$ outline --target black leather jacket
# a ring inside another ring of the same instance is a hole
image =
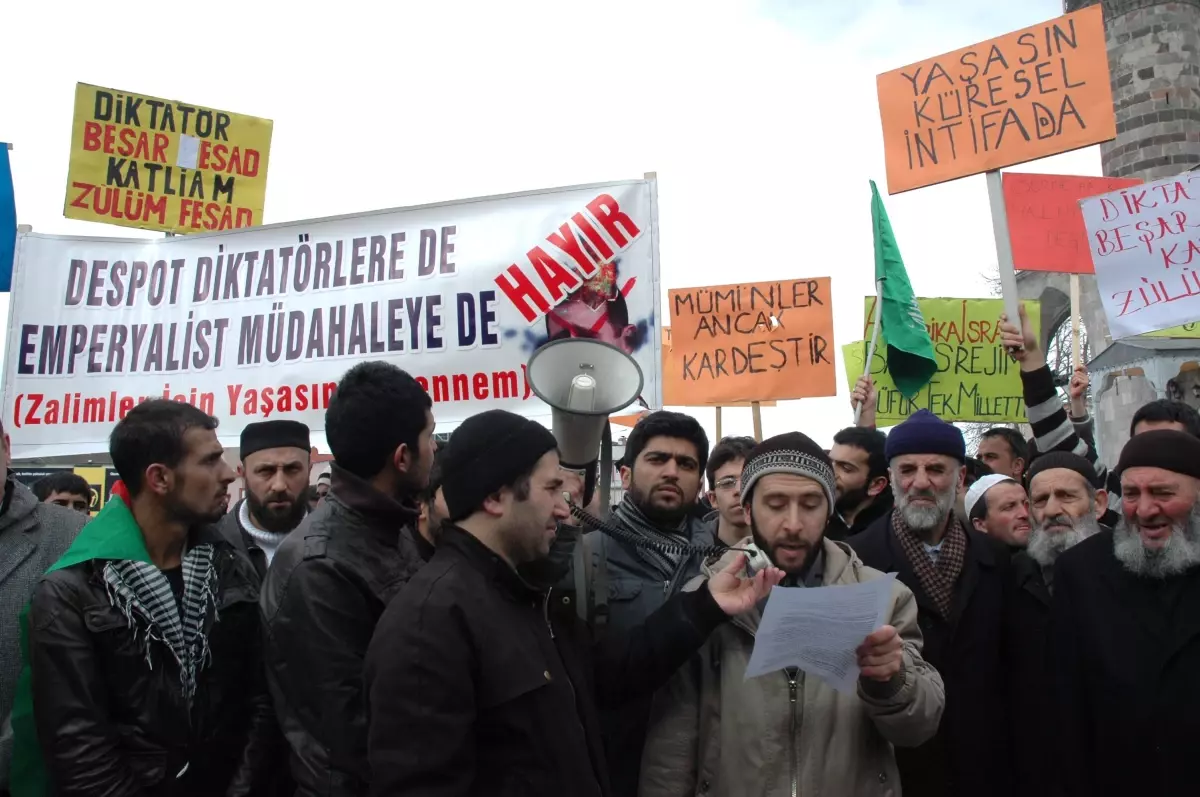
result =
[[[179,668],[165,646],[154,645],[151,665],[146,662],[141,623],[134,628],[108,598],[102,574],[103,561],[90,561],[59,570],[44,577],[35,591],[29,621],[35,721],[54,795],[121,797],[202,797],[264,794],[274,762],[263,746],[269,745],[273,714],[262,674],[257,578],[249,561],[232,547],[213,526],[196,531],[194,543],[212,543],[217,574],[216,621],[211,610],[207,621],[211,661],[198,671],[196,692],[190,712],[182,694]]]
[[[323,503],[285,540],[273,558],[264,583],[261,605],[269,686],[290,751],[290,767],[298,797],[366,795],[370,776],[367,754],[367,715],[363,674],[365,656],[377,622],[392,597],[424,563],[411,534],[420,510],[396,501],[334,465],[330,492]]]

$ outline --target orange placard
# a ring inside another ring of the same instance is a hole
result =
[[[1025,270],[1091,274],[1094,269],[1079,200],[1140,184],[1142,180],[1130,178],[1086,177],[1005,172],[1002,176],[1004,198],[1015,269]]]
[[[681,406],[732,406],[740,402],[759,402],[837,395],[830,279],[826,277],[682,289],[668,291],[672,335],[671,356],[664,359],[664,403],[672,403],[665,397],[684,397]]]
[[[1115,138],[1116,126],[1101,5],[1095,5],[1053,20],[876,76],[884,143],[888,191],[895,194],[1084,147]]]
[[[761,407],[773,407],[778,404],[774,401],[717,403],[710,405],[704,405],[685,393],[686,388],[681,380],[664,383],[663,406],[717,406],[725,408],[749,408],[756,402]],[[671,345],[671,332],[670,327],[662,327],[662,373],[682,372],[683,364],[683,353],[675,353]]]

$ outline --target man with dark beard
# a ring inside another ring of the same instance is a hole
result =
[[[657,697],[643,760],[640,797],[740,797],[745,794],[772,797],[801,794],[853,795],[896,792],[900,784],[892,746],[916,746],[935,735],[945,702],[940,675],[923,660],[917,604],[910,589],[894,581],[886,623],[865,638],[857,653],[861,671],[856,691],[847,695],[794,667],[746,680],[745,675],[761,616],[757,608],[716,629],[698,653]],[[743,499],[751,524],[753,541],[786,576],[780,587],[810,588],[861,583],[883,577],[883,573],[864,566],[846,544],[831,540],[824,534],[836,493],[831,459],[809,438],[795,431],[766,440],[749,453],[743,475]],[[739,554],[730,552],[687,586],[684,592],[700,588],[706,576],[730,565]]]
[[[848,542],[866,565],[882,572],[893,572],[916,596],[926,658],[943,677],[947,697],[946,710],[936,738],[918,748],[896,750],[904,793],[931,797],[985,797],[1011,794],[1003,671],[1001,657],[1002,620],[1009,554],[1002,543],[963,525],[954,510],[965,479],[965,446],[961,431],[922,408],[892,430],[885,445],[896,509]]]
[[[326,411],[325,434],[334,458],[330,493],[297,533],[289,535],[280,547],[264,583],[260,605],[266,640],[267,678],[282,728],[290,746],[290,769],[297,786],[296,797],[344,797],[367,794],[371,775],[367,755],[367,711],[363,678],[365,655],[377,622],[389,602],[424,563],[414,540],[420,492],[426,487],[436,448],[431,398],[411,375],[391,364],[377,361],[358,364],[344,374]]]
[[[1061,794],[1055,772],[1057,764],[1053,682],[1048,655],[1051,597],[1054,587],[1054,565],[1059,555],[1102,530],[1099,520],[1108,508],[1108,494],[1097,486],[1099,478],[1091,462],[1076,454],[1054,450],[1035,459],[1028,472],[1031,520],[1033,524],[1026,549],[1014,555],[1009,585],[1008,609],[1005,619],[1005,643],[1016,792],[1023,797],[1057,797]]]
[[[1122,450],[1116,469],[1122,491],[1119,520],[1112,531],[1101,531],[1064,553],[1055,563],[1050,647],[1061,722],[1055,743],[1057,767],[1064,795],[1164,797],[1196,793],[1195,740],[1200,737],[1200,575],[1200,439],[1176,430],[1153,430],[1132,437]]]
[[[276,761],[263,753],[263,728],[271,729],[271,707],[262,675],[261,640],[257,608],[258,580],[251,565],[216,528],[233,475],[216,434],[217,420],[190,404],[155,398],[135,406],[113,429],[109,451],[120,478],[113,497],[36,586],[25,626],[28,665],[13,713],[14,748],[11,794],[74,797],[153,795],[197,797],[269,794]]]
[[[241,474],[245,485],[246,496],[222,519],[220,526],[223,533],[250,557],[260,578],[264,577],[275,553],[284,538],[300,524],[307,511],[307,491],[311,457],[309,428],[304,423],[288,420],[272,420],[247,425],[243,430],[240,439]]]
[[[893,504],[892,492],[888,488],[887,458],[885,454],[886,436],[875,429],[848,426],[835,434],[830,454],[837,481],[837,502],[825,534],[832,540],[843,540],[865,530],[874,522],[891,511]]]
[[[685,543],[709,548],[715,544],[715,526],[694,516],[708,456],[708,438],[699,423],[689,415],[661,410],[642,417],[628,436],[621,473],[625,495],[609,522],[622,527],[638,544],[609,537],[601,531],[587,532],[584,542],[591,564],[589,617],[596,633],[605,633],[609,625],[614,633],[626,634],[641,624],[700,571],[703,556],[679,550]],[[647,698],[633,701],[623,708],[601,712],[601,724],[614,797],[634,797],[637,793],[638,772],[651,701]]]

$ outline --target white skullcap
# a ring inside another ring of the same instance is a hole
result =
[[[997,484],[1004,482],[1018,483],[1011,477],[999,474],[988,474],[977,479],[967,491],[964,501],[964,507],[967,517],[971,515],[973,507],[983,498],[987,491]]]

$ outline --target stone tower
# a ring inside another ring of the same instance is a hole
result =
[[[1103,6],[1118,137],[1100,146],[1105,176],[1138,177],[1149,182],[1200,167],[1200,0],[1064,0],[1065,13],[1093,5]],[[1098,443],[1103,459],[1112,465],[1127,438],[1132,414],[1145,402],[1168,395],[1168,379],[1173,395],[1200,407],[1200,384],[1190,352],[1200,349],[1200,340],[1186,342],[1160,339],[1150,349],[1111,348],[1108,328],[1093,277],[1081,277],[1081,316],[1090,338]],[[1042,334],[1048,337],[1069,316],[1068,275],[1019,271],[1018,283],[1022,299],[1042,299]],[[1128,365],[1112,371],[1106,367],[1119,361]],[[1182,382],[1188,389],[1174,390]]]

